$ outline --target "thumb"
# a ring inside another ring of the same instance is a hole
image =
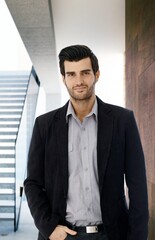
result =
[[[65,231],[67,231],[65,232],[71,235],[76,235],[78,233],[76,231],[72,230],[67,227],[66,227]]]

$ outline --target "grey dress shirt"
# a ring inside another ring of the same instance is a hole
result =
[[[68,122],[69,126],[68,137],[68,152],[69,160],[68,164],[69,168],[69,187],[68,192],[67,205],[66,220],[74,225],[79,226],[96,225],[102,223],[101,211],[100,206],[100,199],[98,183],[97,157],[97,102],[96,100],[92,110],[84,119],[82,123],[76,116],[73,108],[71,102],[69,102],[66,118]]]

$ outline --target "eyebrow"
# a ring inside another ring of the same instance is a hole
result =
[[[90,69],[85,69],[80,72],[89,72],[93,70]]]
[[[81,72],[89,72],[93,70],[90,69],[85,69],[83,70],[79,71]],[[75,71],[68,71],[64,74],[68,74],[75,73]]]
[[[69,71],[65,72],[65,74],[72,74],[76,72],[73,71]]]

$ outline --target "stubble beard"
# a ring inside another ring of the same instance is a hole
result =
[[[85,101],[89,101],[89,100],[95,93],[95,87],[96,81],[92,82],[94,83],[89,87],[89,90],[87,86],[88,85],[81,85],[83,86],[87,88],[87,89],[86,93],[81,94],[81,97],[80,94],[78,94],[74,93],[74,87],[73,90],[68,88],[66,84],[66,87],[68,92],[70,96],[74,101],[79,102]]]

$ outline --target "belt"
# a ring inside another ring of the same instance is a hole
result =
[[[67,227],[68,227],[73,230],[79,233],[96,233],[104,230],[104,228],[103,224],[90,226],[78,226],[72,225],[67,223]]]

